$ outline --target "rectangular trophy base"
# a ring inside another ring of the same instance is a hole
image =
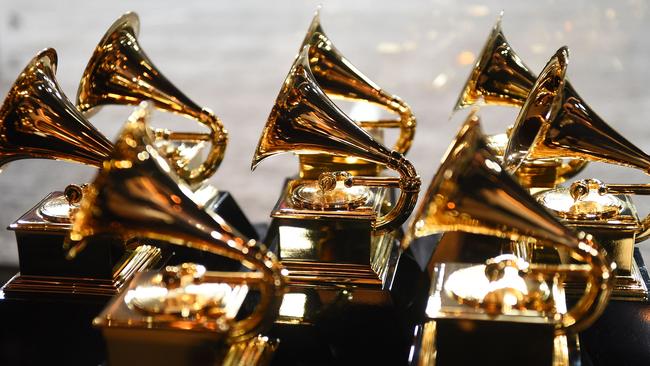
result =
[[[615,274],[615,282],[611,297],[612,300],[629,301],[648,302],[649,298],[648,287],[650,282],[645,265],[639,251],[635,248],[630,274],[624,275]],[[567,297],[580,297],[584,292],[584,285],[579,283],[568,282],[564,284]]]
[[[548,324],[529,324],[513,322],[497,322],[478,320],[439,319],[429,321],[416,329],[413,364],[424,366],[467,365],[502,365],[577,366],[581,364],[579,341],[577,335],[554,335],[554,328]],[[504,344],[508,345],[507,349],[503,349]]]
[[[262,366],[269,364],[278,345],[277,341],[261,336],[233,344],[215,340],[214,334],[188,331],[167,331],[131,328],[110,328],[103,328],[103,335],[107,342],[108,356],[108,362],[113,366],[130,366],[136,364],[142,366],[174,365],[181,366],[210,366],[214,365],[233,366],[243,365]]]
[[[50,276],[42,275],[24,275],[20,273],[7,282],[2,289],[6,298],[53,297],[103,297],[108,298],[114,296],[136,273],[154,267],[161,259],[161,252],[159,248],[147,245],[141,245],[132,250],[127,250],[124,259],[116,266],[112,279]]]

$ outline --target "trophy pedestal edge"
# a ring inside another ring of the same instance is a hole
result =
[[[141,245],[128,254],[118,267],[111,280],[90,278],[72,277],[44,276],[25,275],[17,274],[4,285],[2,289],[6,298],[53,297],[95,297],[110,298],[119,292],[121,288],[131,280],[136,273],[154,267],[161,259],[161,250],[157,247],[146,245]]]

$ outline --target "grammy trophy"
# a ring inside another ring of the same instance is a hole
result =
[[[193,120],[209,129],[210,133],[190,132],[178,132],[159,128],[155,129],[155,144],[163,156],[172,162],[172,166],[180,177],[190,185],[195,193],[195,200],[199,200],[202,204],[224,217],[242,232],[252,238],[258,238],[258,234],[229,192],[221,191],[206,182],[216,171],[224,157],[228,136],[220,119],[210,109],[200,107],[175,86],[162,74],[145,53],[138,41],[140,23],[137,14],[128,12],[116,20],[109,28],[98,44],[85,69],[78,90],[76,103],[79,110],[88,117],[93,117],[104,105],[137,105],[143,101],[150,101],[157,109],[177,114]],[[208,150],[207,156],[203,159],[203,150]]]
[[[566,82],[566,71],[568,64],[568,49],[562,48],[550,60],[538,78],[515,123],[505,153],[504,166],[511,172],[518,170],[525,161],[543,160],[548,157],[575,158],[585,161],[595,161],[626,166],[640,169],[647,174],[650,168],[650,157],[595,115],[573,92]],[[575,181],[570,187],[560,187],[539,192],[535,195],[539,202],[556,214],[565,225],[592,234],[617,264],[616,281],[613,296],[618,299],[635,300],[648,300],[647,282],[634,258],[635,244],[647,238],[649,218],[640,219],[629,194],[649,194],[648,184],[605,184],[597,180]],[[567,285],[567,291],[572,290],[571,286]]]
[[[285,281],[282,268],[274,255],[266,250],[265,246],[241,235],[219,216],[206,210],[193,199],[191,190],[176,174],[154,145],[154,138],[146,124],[148,111],[146,104],[133,112],[117,140],[114,149],[82,199],[67,243],[68,255],[73,260],[94,245],[88,238],[105,234],[118,236],[125,241],[135,237],[163,241],[228,257],[241,262],[249,272],[210,272],[200,265],[190,263],[165,267],[163,271],[151,271],[138,274],[127,289],[114,298],[93,323],[102,328],[108,343],[109,362],[114,365],[174,363],[184,365],[240,364],[247,360],[252,364],[265,361],[275,348],[275,343],[257,335],[269,327],[275,318],[282,299]],[[255,307],[243,318],[236,317],[250,289],[258,291]]]
[[[485,143],[476,114],[472,112],[450,147],[410,225],[405,246],[414,240],[437,232],[458,231],[497,237],[514,242],[533,242],[540,245],[565,248],[576,264],[546,264],[530,263],[508,250],[482,263],[445,262],[433,264],[431,285],[426,311],[426,320],[416,331],[414,365],[492,364],[507,365],[565,365],[578,364],[580,359],[575,346],[577,332],[589,326],[603,311],[612,290],[612,272],[615,267],[588,234],[574,232],[564,226],[509,175]],[[563,278],[578,278],[585,284],[582,296],[570,307],[565,300]],[[505,350],[498,346],[509,344]]]
[[[508,42],[502,30],[500,16],[492,30],[462,90],[454,108],[455,111],[471,106],[482,105],[495,105],[521,108],[525,101],[536,80],[536,76],[524,63]],[[546,159],[525,162],[516,173],[518,179],[524,187],[534,190],[554,187],[559,184],[574,176],[584,169],[587,163],[579,159],[560,159],[553,156]],[[503,157],[510,132],[486,136],[489,146],[498,157]],[[579,98],[573,90],[567,82],[571,94]],[[589,114],[596,115],[593,111],[589,110]]]
[[[83,191],[82,186],[70,185],[65,192],[53,192],[11,225],[9,229],[15,231],[19,255],[20,273],[8,282],[2,289],[6,297],[88,296],[106,299],[115,294],[136,272],[154,266],[161,256],[160,249],[147,245],[141,245],[136,239],[127,250],[122,242],[107,238],[74,263],[67,262],[63,248],[63,241],[71,227],[70,216],[78,207],[78,201]],[[45,49],[33,58],[21,73],[9,92],[0,110],[0,119],[2,134],[0,141],[0,161],[2,165],[20,159],[34,158],[64,160],[99,167],[112,149],[112,144],[81,115],[61,90],[55,78],[57,55],[53,49]]]

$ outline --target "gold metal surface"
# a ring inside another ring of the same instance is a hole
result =
[[[41,297],[43,294],[66,295],[99,296],[112,297],[119,293],[122,288],[139,272],[149,269],[161,259],[161,249],[148,245],[138,245],[132,250],[127,250],[127,253],[114,270],[112,279],[70,277],[23,275],[16,275],[1,289],[10,296],[14,294],[21,294],[25,295],[36,294]]]
[[[198,184],[213,175],[223,159],[227,142],[227,133],[218,117],[209,109],[200,107],[173,85],[155,66],[140,47],[137,38],[139,31],[139,20],[137,14],[130,12],[123,15],[112,24],[97,46],[82,76],[77,96],[77,107],[87,115],[97,111],[100,106],[111,104],[137,105],[141,102],[149,100],[159,109],[179,114],[197,121],[210,129],[210,134],[175,132],[160,130],[156,135],[162,139],[172,141],[177,140],[195,142],[209,141],[212,145],[204,162],[198,168],[188,169],[185,165],[183,159],[176,161],[173,166],[179,176],[191,185]],[[175,159],[175,155],[171,155],[170,158]]]
[[[592,190],[580,198],[573,197],[571,189],[565,188],[558,188],[542,192],[536,196],[539,202],[558,216],[564,218],[589,220],[590,219],[598,220],[603,219],[616,218],[623,209],[624,202],[616,196],[609,194],[605,194]]]
[[[649,174],[650,164],[650,157],[614,130],[592,111],[577,94],[566,80],[566,71],[568,63],[568,49],[562,46],[549,61],[539,76],[518,116],[511,133],[504,157],[504,167],[510,172],[514,172],[526,161],[540,159],[574,158],[590,161],[610,163],[637,168]]]
[[[310,25],[303,42],[299,49],[299,55],[306,46],[309,50],[307,58],[313,77],[325,94],[332,99],[340,99],[373,104],[397,115],[400,119],[354,121],[361,127],[369,129],[399,128],[399,135],[392,150],[406,154],[412,143],[415,134],[416,120],[409,106],[397,96],[391,94],[384,90],[359,71],[351,62],[342,55],[322,29],[318,10]],[[356,175],[377,174],[382,167],[376,163],[365,160],[352,161],[343,157],[328,155],[300,155],[300,178],[314,179],[326,169],[333,170],[347,170]]]
[[[534,271],[528,262],[512,254],[504,254],[498,257],[488,259],[485,264],[474,265],[456,270],[450,273],[445,284],[444,290],[459,303],[483,309],[489,315],[507,314],[513,311],[521,311],[530,310],[542,312],[551,312],[555,310],[555,301],[551,289],[545,279]]]
[[[0,167],[14,160],[30,158],[65,160],[99,167],[110,153],[112,146],[111,142],[92,126],[66,97],[56,80],[57,55],[55,49],[45,49],[37,54],[23,70],[9,91],[0,109]]]
[[[602,247],[606,249],[609,258],[616,263],[615,281],[612,293],[612,299],[632,301],[645,301],[648,297],[648,290],[644,280],[634,259],[634,253],[635,243],[647,239],[647,219],[641,221],[629,195],[615,195],[607,192],[607,185],[595,179],[589,179],[574,182],[569,188],[557,188],[538,193],[534,195],[537,200],[560,218],[563,224],[573,229],[587,232],[593,236]],[[583,291],[581,282],[569,281],[564,285],[568,295],[573,295]]]
[[[462,363],[472,359],[495,365],[494,354],[485,354],[481,352],[498,352],[498,343],[519,341],[518,349],[499,358],[508,364],[519,364],[525,357],[533,364],[545,364],[538,361],[548,359],[549,364],[557,366],[575,365],[580,356],[577,334],[553,333],[551,324],[567,310],[560,276],[547,273],[536,273],[533,267],[516,256],[509,254],[487,260],[486,264],[475,265],[464,263],[438,263],[432,270],[432,282],[426,309],[427,321],[416,329],[416,356],[414,364],[424,366],[461,364],[454,356],[459,352],[479,352],[471,356],[464,357]],[[497,340],[485,339],[493,335]],[[442,337],[455,337],[450,340]],[[453,343],[461,345],[450,347]],[[547,350],[552,354],[543,354]]]
[[[536,80],[536,76],[523,62],[506,39],[501,27],[501,15],[493,28],[463,89],[458,98],[454,111],[474,105],[501,105],[522,108]],[[553,164],[529,168],[526,162],[517,176],[524,187],[544,187],[551,188],[569,178],[573,177],[585,168],[587,161],[572,159],[566,161],[552,159]],[[496,142],[503,144],[495,151],[504,151],[499,156],[503,156],[507,139],[499,138]],[[552,183],[550,179],[554,174],[556,181]]]
[[[572,309],[553,321],[558,332],[578,331],[588,326],[599,316],[608,301],[612,289],[613,267],[606,255],[590,237],[583,234],[577,234],[564,226],[529,195],[502,167],[486,146],[476,113],[471,113],[448,150],[446,155],[410,225],[404,245],[408,245],[414,239],[438,232],[457,231],[494,236],[515,241],[525,239],[546,246],[565,248],[573,259],[585,265],[551,265],[533,264],[538,272],[550,275],[577,275],[585,278],[587,284],[584,294]]]
[[[268,252],[265,246],[245,238],[234,230],[218,215],[205,211],[192,200],[191,190],[181,181],[153,146],[153,138],[145,123],[147,108],[138,108],[130,117],[117,140],[114,150],[93,182],[89,192],[85,195],[75,216],[70,236],[71,242],[69,254],[72,258],[84,247],[86,238],[95,234],[108,233],[125,238],[139,237],[165,241],[177,245],[189,247],[238,260],[253,272],[232,274],[224,283],[245,283],[259,290],[260,295],[258,304],[248,316],[236,322],[226,331],[230,340],[246,339],[256,335],[274,321],[281,302],[285,282],[281,266],[272,253]],[[168,322],[160,325],[171,329],[184,329],[185,323]],[[104,318],[96,321],[110,323],[111,319]],[[128,322],[117,326],[129,326]]]
[[[377,231],[391,231],[401,225],[409,215],[416,202],[420,184],[420,179],[411,163],[398,152],[389,150],[379,143],[340,110],[325,94],[313,75],[309,61],[311,46],[305,46],[295,61],[281,89],[262,134],[252,161],[252,171],[263,160],[274,155],[287,152],[293,152],[299,154],[324,154],[345,157],[354,157],[384,165],[400,173],[400,178],[378,179],[364,179],[360,177],[354,177],[346,181],[346,186],[361,185],[369,187],[382,187],[398,185],[401,193],[393,208],[388,213],[373,220],[373,229]],[[338,216],[338,210],[331,211],[323,210],[319,215],[326,216],[332,213]]]
[[[230,330],[237,325],[237,315],[248,292],[249,285],[257,286],[257,281],[264,280],[258,273],[249,273],[245,276],[229,272],[210,272],[198,265],[187,263],[179,266],[167,266],[163,273],[149,271],[138,274],[125,290],[115,297],[95,320],[94,324],[101,327],[108,344],[109,362],[113,365],[158,365],[163,364],[186,365],[267,365],[279,342],[259,335],[241,340],[229,338]],[[145,306],[140,302],[144,298],[148,301]],[[164,298],[163,302],[156,301]]]

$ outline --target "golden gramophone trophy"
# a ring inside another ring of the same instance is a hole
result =
[[[650,168],[650,157],[618,133],[591,111],[566,82],[566,70],[568,63],[568,49],[562,48],[551,59],[538,78],[523,107],[512,130],[504,160],[505,167],[511,172],[517,171],[524,162],[550,158],[575,158],[585,161],[595,161],[633,167],[648,173]],[[539,202],[556,214],[565,225],[592,234],[617,264],[616,281],[613,294],[615,299],[646,300],[648,296],[647,282],[634,258],[635,244],[647,238],[649,218],[641,220],[629,194],[650,194],[647,184],[605,184],[597,180],[575,181],[569,188],[561,187],[540,192],[535,195]],[[567,290],[576,290],[567,285]]]
[[[586,328],[599,316],[607,303],[611,292],[613,266],[602,249],[584,233],[576,233],[564,226],[537,202],[509,175],[486,145],[476,115],[472,114],[463,126],[448,151],[410,225],[406,245],[416,239],[439,232],[458,231],[496,237],[506,241],[534,243],[545,246],[565,248],[576,264],[533,264],[509,251],[480,263],[441,262],[431,266],[431,286],[425,312],[427,320],[418,328],[411,362],[415,365],[463,365],[467,364],[504,365],[567,365],[579,363],[579,355],[574,347],[577,332]],[[583,295],[571,307],[566,303],[562,283],[568,277],[581,279],[585,283]]]
[[[273,221],[271,228],[277,229],[277,242],[281,261],[288,271],[290,284],[323,287],[346,285],[359,288],[381,289],[386,279],[385,266],[390,259],[393,245],[390,233],[405,221],[417,200],[420,180],[411,164],[399,153],[386,149],[341,111],[324,93],[314,78],[309,63],[309,47],[306,46],[296,59],[283,85],[260,139],[252,164],[253,169],[265,159],[277,154],[289,152],[300,154],[326,154],[359,158],[383,165],[400,173],[400,177],[372,177],[354,176],[347,172],[322,172],[317,179],[298,178],[289,181],[272,213]],[[391,187],[400,188],[401,194],[396,203],[387,213],[374,198],[377,194],[372,190],[376,188]]]
[[[109,362],[113,365],[131,365],[135,363],[145,365],[175,364],[182,365],[253,365],[266,363],[276,346],[275,342],[259,335],[273,323],[281,303],[285,281],[282,268],[274,256],[263,245],[241,235],[219,216],[207,210],[193,200],[192,191],[176,174],[154,145],[154,137],[146,125],[147,110],[141,107],[132,114],[118,138],[114,149],[84,196],[76,213],[68,247],[72,260],[93,247],[90,238],[104,235],[119,236],[125,243],[134,238],[146,238],[192,248],[237,260],[249,271],[242,272],[210,272],[200,265],[188,263],[177,266],[166,266],[162,272],[152,271],[139,273],[126,290],[113,299],[93,323],[102,329],[108,345]],[[256,305],[242,316],[237,317],[250,291],[258,294],[250,300]]]
[[[42,297],[98,297],[104,299],[114,295],[137,271],[149,268],[161,258],[160,249],[134,241],[128,250],[122,242],[107,238],[74,263],[66,261],[62,243],[70,228],[70,215],[76,210],[83,188],[72,184],[64,192],[53,192],[11,225],[9,229],[15,231],[19,256],[20,273],[9,281],[2,289],[6,298]],[[64,95],[55,78],[57,55],[53,49],[46,49],[34,57],[21,73],[10,90],[0,110],[0,122],[3,133],[0,139],[0,166],[15,160],[31,158],[64,160],[100,167],[111,151],[112,144],[83,117]]]
[[[136,105],[147,100],[160,110],[177,114],[193,120],[209,129],[209,133],[193,132],[178,132],[165,129],[155,129],[155,145],[164,157],[172,162],[172,167],[180,177],[193,188],[195,200],[224,217],[241,232],[252,238],[258,238],[258,234],[232,196],[228,192],[220,191],[206,182],[215,173],[224,157],[228,136],[222,122],[211,110],[199,106],[177,88],[161,73],[144,52],[137,40],[140,24],[137,14],[130,12],[123,15],[112,24],[98,44],[85,69],[79,87],[76,104],[79,110],[89,118],[106,105]],[[204,159],[202,153],[205,149],[208,152]]]
[[[496,105],[522,108],[536,80],[536,76],[523,62],[506,39],[501,27],[501,17],[499,17],[488,38],[461,92],[455,107],[455,111],[471,106],[482,105]],[[524,187],[535,190],[554,187],[579,173],[588,163],[577,158],[569,159],[562,159],[555,157],[525,162],[516,173],[517,178]],[[486,141],[497,157],[503,157],[508,139],[509,132],[487,136]],[[581,99],[567,81],[568,92],[576,98]],[[587,114],[597,116],[592,110],[588,109]]]
[[[345,100],[378,106],[398,119],[373,119],[354,120],[357,124],[373,135],[380,143],[384,142],[384,129],[399,129],[399,134],[392,150],[404,154],[408,152],[414,137],[416,125],[416,120],[409,106],[397,96],[391,94],[380,87],[357,69],[334,45],[321,26],[319,11],[317,11],[309,27],[299,52],[309,45],[309,54],[308,61],[314,78],[326,95],[333,100]],[[307,179],[317,179],[320,174],[325,171],[346,171],[353,175],[362,175],[367,176],[378,175],[385,167],[380,164],[349,156],[339,156],[327,154],[298,154],[299,160],[299,177]]]
[[[295,335],[294,341],[284,343],[286,347],[295,347],[295,352],[308,358],[319,352],[309,347],[325,348],[325,352],[352,355],[366,353],[359,347],[371,346],[373,339],[392,332],[379,332],[368,335],[368,327],[344,331],[338,331],[369,314],[377,314],[376,308],[391,306],[390,287],[399,255],[399,248],[395,240],[395,232],[409,215],[417,199],[420,181],[414,168],[399,152],[388,150],[338,108],[327,95],[314,75],[311,61],[315,45],[306,45],[300,52],[284,82],[264,129],[253,158],[252,170],[265,159],[278,154],[290,152],[303,156],[314,155],[321,157],[328,155],[386,167],[399,173],[399,177],[354,175],[347,171],[329,171],[320,166],[318,175],[313,176],[314,169],[308,169],[309,173],[287,180],[277,203],[271,214],[272,219],[266,242],[276,249],[282,263],[288,272],[288,292],[281,307],[276,329],[288,340]],[[393,206],[386,205],[386,189],[399,188],[400,194]],[[333,344],[346,338],[333,336],[333,333],[358,334],[357,343]],[[287,334],[299,329],[321,333],[311,336],[299,332]],[[345,325],[345,319],[358,310],[360,315]],[[304,341],[313,341],[308,345],[296,345]],[[371,347],[383,347],[380,340]],[[376,357],[387,349],[372,353]],[[387,315],[378,325],[389,321]],[[336,313],[335,319],[324,320]],[[337,329],[330,332],[322,329]]]

